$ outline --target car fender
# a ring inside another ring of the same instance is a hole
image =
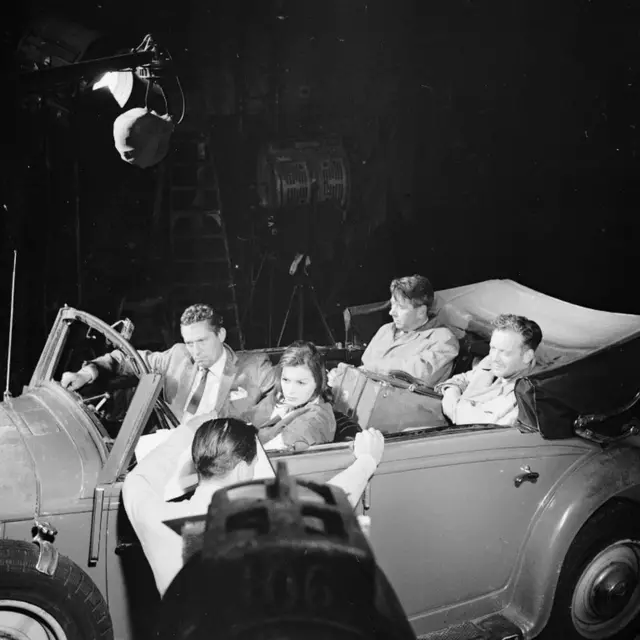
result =
[[[35,463],[18,427],[11,420],[5,409],[0,404],[0,471],[0,521],[18,520],[26,516],[33,517],[41,493],[40,480],[37,474]]]
[[[540,633],[548,621],[553,604],[556,587],[564,559],[573,540],[583,525],[603,504],[614,498],[626,498],[640,503],[640,448],[632,446],[628,440],[607,449],[595,452],[563,478],[547,496],[537,517],[530,527],[529,534],[514,570],[511,598],[504,612],[531,638]]]

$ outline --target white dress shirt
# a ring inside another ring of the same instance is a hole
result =
[[[225,486],[222,482],[217,486],[211,483],[198,487],[190,499],[179,502],[165,502],[164,497],[167,486],[175,476],[177,465],[185,451],[190,452],[195,430],[184,423],[170,432],[169,436],[138,463],[125,479],[122,491],[122,499],[131,523],[153,572],[158,590],[161,597],[183,565],[183,554],[182,537],[163,523],[167,520],[183,517],[206,514],[212,497],[216,490]],[[346,493],[351,505],[355,508],[367,484],[377,467],[375,459],[369,454],[359,456],[351,465],[328,481],[330,485],[340,488]]]
[[[198,388],[204,374],[204,370],[199,370],[194,382],[193,386],[187,398],[185,406],[185,411],[183,421],[195,416],[205,414],[214,410],[217,402],[220,385],[227,358],[227,353],[224,349],[221,357],[212,365],[208,369],[208,374],[204,392],[200,403],[195,413],[191,413],[186,410],[196,389]]]

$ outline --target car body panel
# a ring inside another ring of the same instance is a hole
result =
[[[107,453],[105,445],[93,436],[96,428],[85,412],[78,410],[77,404],[72,401],[65,392],[50,385],[43,385],[5,403],[6,414],[14,424],[20,426],[21,439],[33,462],[32,467],[38,470],[39,510],[43,512],[65,508],[67,504],[79,498],[91,496],[100,470],[106,458]],[[5,478],[4,482],[10,480],[13,472],[11,468],[3,465],[0,471],[0,478]],[[25,503],[22,515],[33,515],[34,509]],[[46,479],[41,471],[46,469]]]
[[[0,503],[2,510],[2,520],[6,521],[19,520],[27,516],[31,516],[35,513],[39,489],[34,462],[18,428],[4,408],[0,406],[0,458],[2,462],[0,466]]]
[[[532,524],[529,540],[515,567],[511,585],[512,591],[505,609],[507,615],[532,637],[542,630],[550,614],[558,576],[562,563],[571,543],[582,526],[595,511],[614,497],[630,500],[640,505],[640,436],[628,438],[583,460],[581,465],[568,473],[556,490],[543,504],[540,515]]]
[[[122,480],[109,486],[105,497],[107,501],[105,517],[107,533],[104,560],[106,572],[109,577],[108,586],[105,592],[112,618],[115,640],[126,640],[146,638],[151,629],[152,616],[159,599],[153,575],[129,521],[121,498]]]
[[[102,562],[92,566],[88,561],[89,553],[89,543],[91,536],[91,524],[92,500],[87,498],[74,503],[67,513],[43,513],[41,518],[57,529],[58,534],[55,539],[55,548],[62,554],[73,560],[94,582],[106,599],[107,592],[107,581],[106,564]],[[4,537],[8,539],[23,540],[30,540],[32,536],[33,519],[6,523]],[[106,535],[102,535],[101,540],[104,549],[106,549]]]
[[[371,541],[381,566],[394,586],[418,633],[424,633],[498,611],[497,595],[509,582],[513,566],[527,538],[530,524],[535,518],[540,505],[569,468],[591,451],[591,447],[546,445],[537,434],[524,434],[514,430],[497,430],[466,434],[450,434],[403,445],[391,453],[380,466],[372,482],[371,497]],[[540,475],[535,483],[524,482],[517,488],[513,481],[523,474],[526,466]],[[411,526],[401,526],[410,504],[421,505],[411,516]],[[416,449],[410,459],[403,450],[410,446]],[[413,549],[411,554],[402,553],[407,548]],[[464,438],[462,446],[455,441]]]
[[[370,538],[376,557],[397,592],[418,635],[500,611],[519,625],[529,639],[541,630],[548,619],[557,580],[564,556],[578,531],[594,511],[612,498],[621,497],[640,503],[640,440],[632,437],[604,452],[600,446],[580,439],[549,441],[534,433],[523,433],[513,428],[479,429],[470,426],[408,434],[398,433],[387,439],[384,458],[372,480],[368,514],[372,518]],[[349,461],[349,445],[325,445],[324,450],[271,457],[273,461],[286,460],[291,473],[309,479],[326,482]],[[540,475],[535,484],[524,481],[517,489],[513,480],[527,464]],[[473,467],[491,471],[492,484],[471,485]],[[433,493],[426,490],[429,484],[409,477],[431,474],[435,477]],[[411,512],[411,526],[403,526],[411,499],[424,508]],[[634,471],[619,474],[620,463]],[[420,610],[423,602],[434,603],[429,610]],[[469,530],[468,520],[478,525]]]

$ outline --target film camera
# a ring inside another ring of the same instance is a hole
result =
[[[205,639],[262,640],[327,639],[416,640],[394,591],[377,565],[370,546],[344,493],[339,489],[293,479],[288,476],[285,463],[280,462],[275,479],[245,483],[215,493],[206,516],[179,519],[166,523],[183,536],[185,565],[165,594],[162,604],[157,637],[163,640],[200,640]]]

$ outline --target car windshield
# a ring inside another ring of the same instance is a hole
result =
[[[118,377],[109,377],[105,376],[74,391],[68,390],[71,395],[98,426],[108,441],[116,438],[139,382],[138,376]],[[44,380],[60,384],[65,372],[76,372],[88,361],[112,351],[116,348],[113,342],[101,331],[89,325],[80,317],[65,320],[63,331],[52,330],[49,344],[53,343],[60,349],[50,349],[57,354],[57,358],[53,358],[49,369],[52,374],[44,376]],[[144,429],[144,433],[152,433],[158,429],[168,427],[167,413],[168,409],[157,406]],[[131,357],[134,348],[130,347],[125,355]]]

